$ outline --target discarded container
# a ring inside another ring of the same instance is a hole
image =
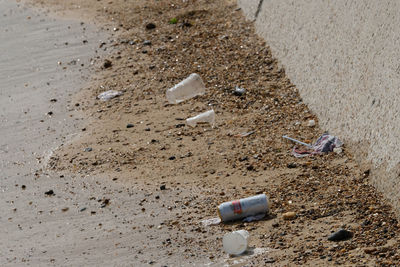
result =
[[[201,95],[205,93],[205,86],[201,78],[198,74],[194,73],[187,78],[166,91],[166,97],[170,104],[176,104],[188,99],[189,99],[198,95]]]
[[[267,196],[263,194],[258,195],[242,199],[223,203],[218,206],[218,212],[219,216],[223,222],[238,220],[249,216],[268,213],[269,211],[269,202]]]
[[[249,232],[245,230],[238,230],[224,235],[223,240],[223,245],[224,251],[230,255],[239,255],[243,253],[247,250],[248,246],[249,236]]]
[[[209,111],[199,114],[193,117],[187,119],[186,121],[189,126],[194,127],[198,124],[196,123],[208,123],[212,126],[214,126],[215,122],[215,114],[214,110],[209,110]]]

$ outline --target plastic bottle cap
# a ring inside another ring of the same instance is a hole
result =
[[[239,230],[241,231],[237,231],[230,233],[226,234],[223,238],[223,247],[226,253],[230,254],[231,255],[239,255],[246,251],[246,250],[248,246],[248,240],[249,234],[248,232],[244,230]]]

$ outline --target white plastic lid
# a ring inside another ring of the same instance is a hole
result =
[[[242,231],[237,231],[230,233],[226,234],[223,238],[223,247],[226,253],[230,254],[231,255],[239,255],[245,252],[248,246],[248,238],[249,234],[247,231],[241,230]]]

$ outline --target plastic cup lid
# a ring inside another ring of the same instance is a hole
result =
[[[236,232],[226,234],[223,238],[223,247],[226,253],[230,254],[231,255],[239,255],[246,251],[246,250],[248,246],[247,238],[245,237],[240,233]]]

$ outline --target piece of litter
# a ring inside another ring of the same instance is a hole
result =
[[[199,75],[193,72],[191,75],[171,88],[166,91],[166,98],[170,104],[176,104],[194,97],[198,95],[203,95],[206,89],[203,81]]]
[[[213,127],[215,123],[215,114],[214,110],[210,110],[203,113],[197,115],[193,117],[187,119],[186,122],[189,126],[194,127],[198,124],[196,123],[208,123]]]
[[[201,222],[204,227],[215,225],[218,225],[221,221],[221,219],[217,217],[216,218],[212,218],[203,220]]]
[[[108,90],[110,91],[106,91],[100,94],[99,94],[97,98],[103,101],[107,101],[118,96],[122,95],[123,93],[120,91],[112,90]]]
[[[234,137],[246,137],[255,133],[254,131],[248,131],[250,132],[245,132],[238,134],[234,135]]]
[[[289,140],[300,144],[308,147],[312,148],[312,145],[302,142],[293,138],[289,137],[285,135],[283,136],[282,137]]]
[[[296,157],[304,157],[312,155],[324,153],[333,152],[335,148],[340,148],[343,144],[344,143],[335,136],[330,135],[327,133],[322,134],[317,140],[315,144],[310,147],[309,145],[304,143],[307,146],[311,149],[307,150],[300,150],[295,146],[293,149],[292,154]],[[298,143],[302,143],[303,142],[298,141]]]

